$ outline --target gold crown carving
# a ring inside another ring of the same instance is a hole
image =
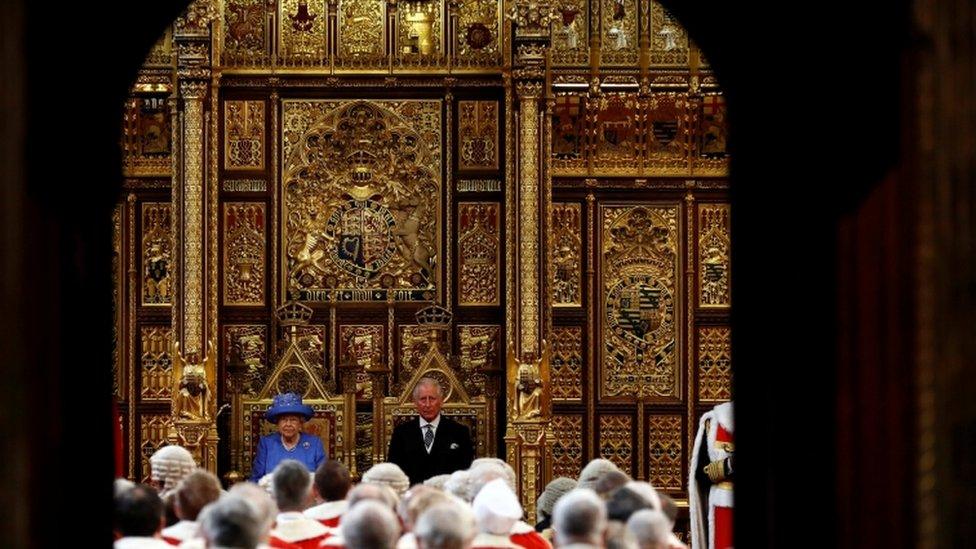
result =
[[[276,310],[276,316],[281,326],[285,327],[298,326],[303,326],[308,324],[313,314],[313,310],[309,307],[297,301],[290,300]]]
[[[453,316],[449,310],[439,305],[434,304],[421,309],[415,314],[415,318],[418,324],[423,327],[436,330],[445,330],[449,329]]]

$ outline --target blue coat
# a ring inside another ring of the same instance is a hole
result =
[[[253,464],[251,479],[255,483],[265,475],[272,472],[281,461],[287,459],[294,459],[304,464],[309,470],[314,472],[326,459],[326,455],[322,441],[319,437],[304,432],[300,433],[299,443],[293,449],[287,450],[282,443],[280,433],[276,432],[261,437]]]

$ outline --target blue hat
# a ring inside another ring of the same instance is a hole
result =
[[[284,393],[274,396],[272,405],[267,411],[265,415],[266,419],[272,423],[277,423],[278,416],[285,414],[295,414],[303,416],[306,421],[312,418],[314,412],[311,406],[303,404],[300,396],[294,393]]]

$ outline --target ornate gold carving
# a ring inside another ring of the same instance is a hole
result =
[[[552,418],[552,431],[554,438],[551,442],[552,468],[553,477],[563,476],[574,479],[578,477],[582,469],[583,461],[583,449],[582,445],[583,429],[583,415],[571,414],[554,414]]]
[[[172,274],[173,270],[171,212],[170,203],[144,202],[142,206],[142,271],[143,275],[142,292],[142,305],[170,305],[172,301]]]
[[[307,325],[296,327],[296,345],[311,368],[319,370],[318,376],[325,381],[334,381],[332,373],[325,370],[325,353],[326,327],[323,325]]]
[[[206,35],[209,31],[209,25],[218,16],[214,0],[193,0],[182,15],[177,18],[175,22],[175,29],[177,34],[184,35]]]
[[[383,367],[385,362],[384,325],[345,325],[339,327],[339,356],[357,363],[357,400],[370,400],[373,396],[372,385],[367,370]]]
[[[601,65],[636,65],[639,57],[637,0],[602,0],[601,26]]]
[[[400,325],[400,371],[399,380],[403,381],[412,377],[413,373],[421,364],[422,359],[427,353],[432,340],[429,333],[431,329],[418,325]],[[402,392],[402,387],[399,383],[393,393]]]
[[[173,39],[173,31],[172,26],[168,26],[150,50],[143,63],[143,67],[148,67],[162,65],[172,65]]]
[[[507,356],[507,369],[510,399],[510,423],[524,423],[528,421],[538,421],[549,413],[548,401],[552,396],[543,392],[544,382],[543,377],[550,371],[551,351],[548,345],[544,346],[540,357],[535,360],[520,360],[516,357],[513,346],[509,345]]]
[[[681,299],[677,269],[679,234],[677,206],[639,206],[601,206],[603,252],[601,269],[604,300],[601,395],[606,396],[632,395],[640,398],[648,396],[679,397],[678,353]]]
[[[171,123],[166,99],[158,96],[130,97],[126,103],[124,115],[123,150],[123,174],[130,177],[170,176],[171,138]]]
[[[267,345],[267,327],[263,325],[225,325],[224,330],[224,353],[225,361],[229,360],[231,348],[236,345],[240,351],[240,357],[248,368],[243,380],[242,393],[248,395],[256,395],[264,385],[270,372]]]
[[[435,299],[439,276],[441,165],[441,107],[439,101],[295,101],[283,103],[283,161],[281,182],[284,199],[282,218],[284,223],[283,283],[289,291],[298,291],[304,301],[427,301]]]
[[[585,173],[588,148],[586,110],[585,96],[573,94],[560,94],[556,95],[552,123],[552,169],[557,174],[562,173],[567,170],[581,170]]]
[[[632,432],[633,418],[629,415],[600,415],[599,420],[599,431],[598,435],[600,456],[613,462],[624,472],[630,474],[632,470],[632,457],[633,439]]]
[[[140,414],[139,419],[141,425],[140,432],[140,444],[139,453],[141,457],[141,469],[140,482],[147,484],[151,481],[151,468],[149,458],[160,448],[168,444],[167,435],[173,427],[173,420],[170,414]]]
[[[499,203],[478,203],[461,202],[458,206],[459,225],[458,230],[458,301],[459,305],[497,305],[499,301],[499,260],[500,256],[499,231]]]
[[[595,104],[595,141],[593,145],[593,163],[595,168],[625,169],[631,174],[640,173],[641,165],[641,130],[644,113],[640,110],[637,93],[607,94],[600,95]]]
[[[228,0],[224,8],[224,38],[223,42],[224,56],[224,65],[250,65],[265,61],[268,39],[266,10],[267,0]]]
[[[208,342],[206,357],[201,357],[199,353],[191,352],[184,355],[180,350],[180,345],[177,341],[173,346],[173,415],[178,423],[187,422],[209,424],[214,418],[214,408],[215,396],[211,385],[216,377],[216,351],[213,346],[212,342]]]
[[[182,300],[181,307],[183,314],[182,324],[185,349],[188,353],[199,352],[202,346],[203,334],[202,324],[204,319],[203,302],[203,252],[203,242],[205,218],[203,214],[204,142],[203,100],[208,86],[206,82],[181,82],[180,92],[184,98],[183,169],[182,213],[183,222],[180,232],[182,239],[182,249],[180,255],[182,279]]]
[[[555,5],[556,16],[552,24],[552,57],[553,65],[560,66],[585,65],[589,62],[589,0],[563,0]]]
[[[542,38],[547,36],[550,23],[553,17],[551,3],[547,1],[529,0],[515,0],[506,17],[516,23],[516,38]]]
[[[459,373],[461,380],[469,394],[473,396],[481,395],[485,386],[486,378],[482,372],[488,365],[494,365],[496,369],[500,367],[498,350],[499,346],[500,325],[463,325],[458,327],[458,335],[460,351],[459,364]]]
[[[459,62],[468,65],[492,65],[500,63],[500,9],[501,3],[496,0],[467,0],[457,3],[458,20],[456,34],[456,55]]]
[[[726,144],[726,138],[728,130],[725,99],[720,93],[704,94],[700,100],[700,105],[693,107],[697,123],[691,125],[697,128],[697,134],[694,141],[697,153],[694,159],[694,172],[704,175],[727,175],[728,169],[728,156]]]
[[[682,417],[678,415],[648,415],[647,420],[648,437],[649,481],[654,487],[660,490],[683,490],[684,477],[682,466],[684,459],[682,449]]]
[[[649,173],[660,175],[687,173],[691,151],[689,119],[690,105],[687,94],[669,93],[658,93],[651,96],[647,101],[646,127],[645,131]]]
[[[698,328],[698,357],[699,401],[704,402],[719,402],[731,400],[731,330],[727,327],[719,327],[703,326]]]
[[[225,305],[263,305],[265,301],[265,244],[266,226],[265,205],[261,203],[229,202],[223,204],[224,212],[224,273],[223,300]]]
[[[356,412],[355,437],[355,455],[356,467],[360,472],[364,472],[370,469],[374,465],[373,454],[373,430],[374,420],[372,412]]]
[[[225,153],[224,162],[224,168],[230,170],[251,169],[264,170],[265,160],[264,146],[265,140],[265,102],[261,100],[229,100],[224,102],[224,149]]]
[[[570,327],[554,327],[552,334],[553,340],[552,377],[552,396],[554,400],[579,402],[583,397],[582,380],[583,365],[582,328],[577,326]]]
[[[223,192],[267,192],[268,185],[266,180],[260,179],[230,179],[223,181],[222,188]]]
[[[327,11],[327,2],[323,0],[314,1],[310,2],[306,0],[281,0],[279,4],[279,38],[278,51],[281,56],[290,61],[299,60],[313,60],[318,61],[324,59],[327,54],[327,28],[328,24]]]
[[[443,3],[435,0],[410,0],[398,3],[397,10],[398,21],[397,52],[401,57],[440,55],[443,50]]]
[[[338,49],[340,57],[351,58],[373,58],[382,57],[385,53],[385,27],[386,15],[385,10],[386,0],[339,0],[338,21],[339,36]]]
[[[520,82],[515,86],[520,99],[520,172],[518,209],[519,221],[519,259],[520,285],[518,298],[521,304],[520,319],[520,351],[529,359],[534,358],[538,352],[539,308],[539,206],[540,182],[538,162],[538,153],[540,136],[538,120],[538,98],[541,94],[542,86],[540,82]]]
[[[659,2],[651,0],[650,39],[650,61],[652,65],[659,65],[687,67],[689,60],[689,42],[687,33],[676,18],[671,15]]]
[[[458,165],[460,170],[494,170],[498,168],[499,120],[498,101],[458,101],[459,115],[459,152]]]
[[[703,307],[730,307],[730,206],[726,204],[700,204],[699,209],[699,240],[698,245],[699,267],[699,284],[700,290],[699,305]]]
[[[457,192],[501,192],[501,181],[494,179],[458,179],[456,185]]]
[[[581,205],[577,203],[552,203],[552,223],[551,221],[553,266],[552,273],[552,293],[554,306],[582,306],[582,244]]]
[[[140,347],[141,383],[140,400],[144,402],[157,401],[169,401],[171,394],[173,367],[170,351],[170,342],[171,330],[167,327],[149,327],[143,326],[140,330]]]

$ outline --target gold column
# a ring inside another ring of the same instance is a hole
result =
[[[529,522],[535,521],[535,504],[547,476],[546,442],[551,416],[550,355],[545,335],[547,314],[542,309],[551,301],[543,295],[545,273],[549,254],[546,233],[546,214],[550,208],[551,198],[546,181],[544,143],[547,138],[542,106],[546,96],[545,80],[552,6],[547,2],[516,2],[507,16],[515,22],[513,79],[506,83],[515,90],[514,102],[510,92],[506,93],[507,107],[518,111],[514,118],[516,142],[515,170],[509,169],[506,175],[512,183],[506,196],[506,211],[515,213],[510,241],[519,243],[511,254],[507,253],[515,273],[508,279],[515,283],[507,291],[507,323],[514,326],[509,335],[506,369],[507,393],[507,427],[505,437],[508,461],[519,475],[520,498]]]
[[[216,309],[216,300],[205,298],[205,287],[215,288],[215,280],[208,280],[207,267],[215,275],[215,219],[214,213],[216,193],[207,188],[208,174],[207,158],[215,155],[217,151],[207,151],[208,138],[214,138],[209,116],[214,116],[215,96],[218,79],[212,79],[211,63],[213,47],[210,24],[216,19],[216,9],[212,0],[195,0],[174,23],[174,40],[178,96],[174,124],[173,210],[175,263],[177,275],[174,302],[172,356],[173,399],[172,404],[173,426],[167,437],[169,442],[186,447],[202,467],[216,473],[218,435],[216,427],[217,399],[217,354],[215,332]],[[207,113],[206,100],[211,99],[211,112]],[[208,217],[211,224],[208,237]]]

